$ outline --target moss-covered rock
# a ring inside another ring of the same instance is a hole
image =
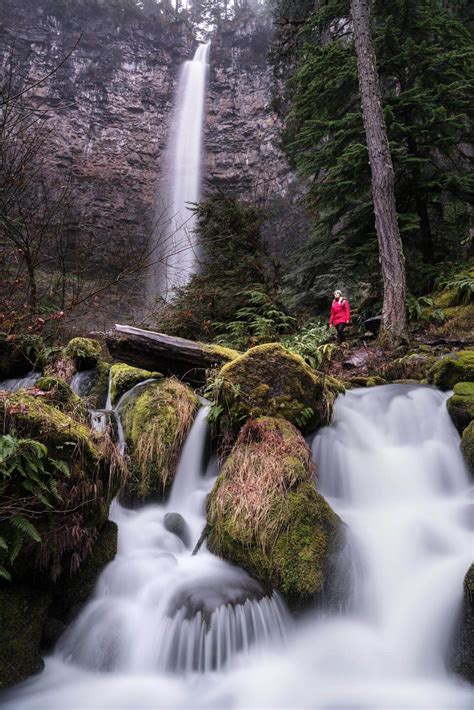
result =
[[[86,401],[94,408],[104,408],[106,404],[109,386],[110,368],[110,364],[102,361],[100,361],[94,371],[94,377],[91,384],[91,387],[86,397]]]
[[[342,542],[342,523],[313,485],[314,467],[308,446],[296,428],[284,420],[265,417],[249,421],[242,430],[232,451],[222,468],[214,488],[208,499],[209,549],[220,556],[245,568],[265,585],[279,590],[293,606],[304,603],[322,592],[325,586],[329,559]]]
[[[114,522],[107,520],[101,529],[90,555],[85,559],[78,571],[64,576],[54,590],[55,604],[58,614],[63,621],[70,623],[90,596],[102,571],[115,557],[117,550],[118,527]]]
[[[158,379],[162,377],[161,373],[138,368],[122,363],[113,364],[110,370],[110,392],[112,405],[115,405],[119,398],[127,391],[137,384],[151,378]]]
[[[463,431],[474,418],[474,382],[461,382],[454,385],[454,393],[447,401],[447,406],[450,416],[459,432],[462,433]]]
[[[39,336],[29,335],[7,335],[0,332],[0,380],[24,376],[36,368],[44,350],[44,345],[42,340]]]
[[[0,688],[4,688],[23,680],[32,674],[41,671],[44,666],[40,651],[41,640],[49,606],[51,602],[50,594],[20,586],[8,586],[0,589]]]
[[[456,630],[453,647],[453,656],[450,665],[454,671],[471,683],[474,683],[474,645],[473,641],[474,637],[474,564],[471,565],[464,579],[463,590],[463,603]]]
[[[462,434],[461,445],[461,449],[468,468],[474,477],[474,420],[465,428]]]
[[[427,378],[429,382],[444,390],[453,389],[455,384],[462,382],[474,382],[474,350],[464,350],[448,354],[435,363],[428,373]]]
[[[222,368],[219,375],[218,401],[224,412],[224,425],[233,428],[249,417],[270,416],[286,419],[304,431],[310,431],[321,425],[329,423],[332,413],[332,407],[337,393],[344,390],[344,386],[334,378],[326,377],[310,368],[299,355],[291,353],[279,344],[273,343],[254,347]]]
[[[40,396],[35,392],[17,392],[0,397],[0,425],[3,430],[20,439],[32,439],[41,443],[47,448],[45,475],[48,482],[53,475],[58,496],[52,511],[36,496],[23,509],[31,509],[35,524],[42,541],[24,545],[10,572],[15,580],[28,578],[34,568],[41,577],[56,579],[67,570],[77,570],[90,553],[97,536],[97,532],[107,518],[109,505],[122,482],[123,471],[107,438],[94,433],[86,423],[77,420],[48,401],[47,395]],[[22,487],[17,480],[21,472],[14,472],[4,493],[13,500],[22,493]]]
[[[102,351],[100,343],[96,340],[92,339],[77,337],[70,341],[64,350],[63,354],[66,359],[71,359],[74,363],[75,367],[79,371],[91,369],[97,366],[101,358]]]
[[[136,394],[120,408],[123,425],[132,463],[131,472],[128,482],[122,493],[122,498],[125,502],[132,503],[149,499],[159,499],[168,492],[172,482],[183,443],[190,428],[199,405],[198,399],[191,389],[177,380],[170,378],[157,382],[152,382],[138,390]]]
[[[36,381],[35,387],[45,392],[50,394],[49,401],[61,411],[70,414],[75,420],[87,421],[88,417],[87,409],[79,396],[75,394],[69,385],[62,378],[49,376],[43,376]]]

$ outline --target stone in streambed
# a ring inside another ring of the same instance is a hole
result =
[[[189,528],[185,520],[181,514],[172,512],[170,513],[166,513],[163,520],[163,524],[165,529],[177,536],[182,541],[186,548],[190,548],[191,541]]]
[[[474,564],[472,564],[469,569],[464,579],[463,588],[463,599],[461,612],[459,617],[453,645],[453,650],[451,662],[451,666],[453,670],[468,681],[474,684]]]
[[[122,395],[136,385],[148,379],[158,379],[162,378],[161,373],[138,368],[122,363],[113,364],[110,371],[110,392],[112,405],[115,405]]]
[[[474,350],[464,350],[451,353],[436,362],[427,375],[428,381],[443,390],[453,389],[456,384],[462,382],[474,382]]]

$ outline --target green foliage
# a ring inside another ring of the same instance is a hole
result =
[[[276,305],[268,294],[258,290],[246,290],[237,294],[246,300],[247,304],[235,312],[234,319],[228,323],[213,323],[213,328],[217,334],[215,338],[216,342],[238,349],[244,349],[250,346],[280,340],[282,335],[294,328],[296,318],[284,311]]]
[[[68,478],[70,474],[66,461],[49,458],[47,447],[41,442],[31,439],[20,439],[8,434],[0,437],[0,528],[3,533],[0,537],[0,559],[7,560],[7,565],[13,565],[27,539],[37,543],[41,542],[41,536],[31,519],[43,512],[54,509],[55,503],[63,501],[58,492],[57,475]],[[11,580],[11,575],[4,565],[0,565],[0,576],[7,580]]]
[[[201,245],[203,262],[199,273],[194,275],[188,284],[176,292],[173,301],[157,318],[157,328],[164,332],[206,342],[218,337],[220,341],[240,346],[245,345],[245,329],[249,326],[264,337],[266,333],[286,327],[287,316],[278,296],[278,287],[260,232],[263,216],[259,209],[229,196],[215,195],[196,206],[197,226]]]
[[[440,287],[446,290],[455,290],[456,303],[466,305],[474,301],[474,276],[470,274],[459,274],[450,278],[440,279],[438,283]]]
[[[471,140],[474,51],[470,34],[459,14],[463,8],[449,8],[436,0],[396,0],[392,3],[374,2],[374,41],[383,95],[384,109],[395,172],[397,209],[407,262],[408,283],[412,292],[420,296],[432,287],[429,273],[420,274],[420,265],[459,257],[468,247],[469,202],[474,189],[471,152],[466,148]],[[313,236],[295,262],[291,279],[304,305],[323,307],[328,286],[367,280],[367,273],[379,274],[368,158],[362,119],[348,0],[335,0],[319,3],[276,1],[277,33],[273,51],[276,72],[284,87],[281,109],[285,118],[284,146],[298,172],[310,182],[307,200],[313,219]],[[372,285],[380,291],[381,285],[377,279]]]
[[[299,355],[314,369],[319,369],[325,361],[330,361],[334,352],[335,348],[334,344],[326,342],[330,336],[331,331],[326,325],[320,322],[310,322],[302,328],[295,334],[282,339],[282,344],[291,351]]]

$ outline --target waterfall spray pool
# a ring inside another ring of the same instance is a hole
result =
[[[197,243],[194,231],[195,225],[194,213],[188,208],[200,200],[202,152],[202,137],[210,42],[198,46],[192,60],[185,62],[182,68],[177,91],[174,124],[166,153],[166,182],[161,191],[162,206],[157,210],[161,217],[166,216],[165,225],[158,225],[156,254],[161,264],[151,270],[149,286],[149,297],[159,292],[166,300],[174,288],[185,285],[196,269],[197,261]]]
[[[459,439],[445,408],[446,395],[432,388],[392,385],[350,392],[337,400],[333,424],[319,432],[313,443],[321,491],[346,523],[356,555],[356,582],[350,591],[353,599],[345,611],[314,610],[290,625],[279,596],[265,597],[247,574],[203,550],[195,557],[189,553],[204,521],[204,500],[215,479],[215,463],[204,460],[205,410],[201,410],[188,439],[188,451],[183,454],[168,505],[150,505],[134,512],[115,505],[111,513],[119,526],[119,549],[116,559],[104,570],[92,599],[60,641],[44,672],[8,692],[3,700],[5,708],[51,708],[56,709],[172,707],[253,708],[319,708],[327,710],[457,710],[471,707],[472,689],[445,670],[446,656],[461,598],[463,577],[470,563],[472,540],[469,536],[469,480],[459,450]],[[189,548],[163,525],[165,514],[182,514],[190,531]]]

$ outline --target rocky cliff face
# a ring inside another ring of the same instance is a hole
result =
[[[106,4],[90,7],[65,0],[24,0],[21,5],[14,0],[4,0],[0,13],[0,45],[6,48],[14,45],[14,54],[32,80],[48,74],[79,39],[77,47],[61,68],[46,83],[29,93],[30,101],[47,110],[53,130],[48,151],[44,158],[46,171],[53,175],[70,176],[73,199],[71,229],[77,233],[78,248],[92,269],[120,269],[144,242],[155,220],[157,186],[163,177],[163,153],[172,119],[172,103],[181,63],[192,55],[194,44],[188,26],[172,19],[148,21],[142,15],[112,8]],[[268,109],[270,98],[270,76],[266,61],[269,30],[250,19],[238,26],[230,22],[215,40],[212,47],[206,135],[206,167],[204,173],[208,185],[248,196],[255,191],[282,191],[288,179],[288,165],[276,147],[278,127],[276,116]],[[7,48],[1,55],[5,66],[8,55]]]

